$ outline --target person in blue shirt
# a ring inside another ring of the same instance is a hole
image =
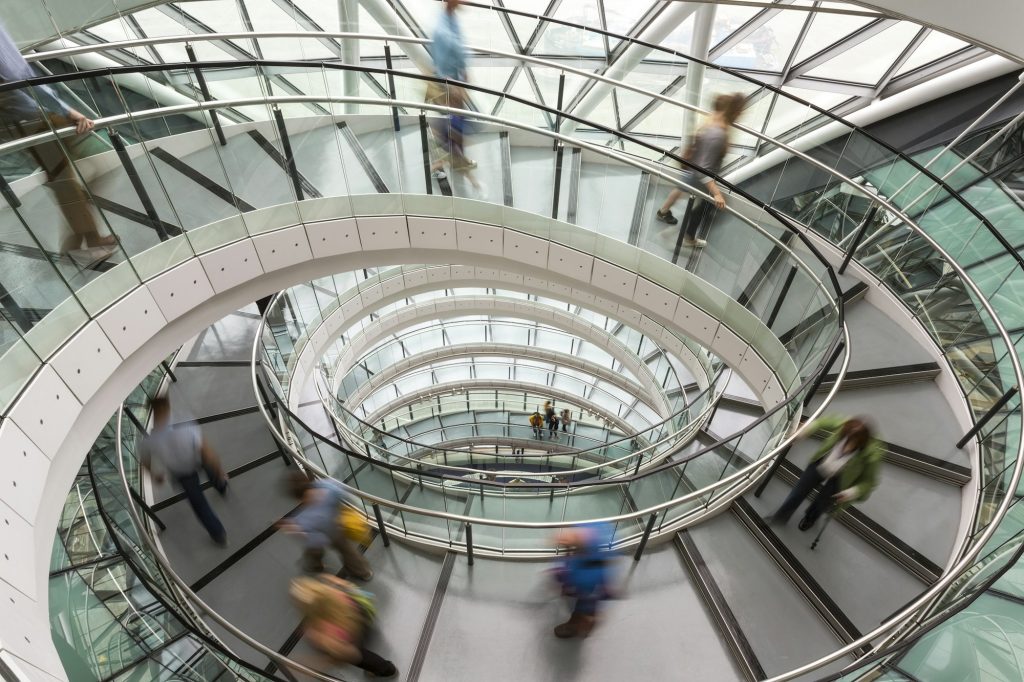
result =
[[[367,561],[353,541],[346,536],[338,520],[341,510],[349,495],[339,483],[330,479],[315,479],[301,471],[295,471],[288,477],[287,484],[291,494],[302,502],[298,511],[281,521],[279,527],[286,531],[301,534],[305,542],[304,567],[307,572],[319,573],[324,571],[323,557],[328,546],[334,548],[342,558],[344,568],[350,576],[364,581],[372,578],[373,574]]]
[[[77,159],[81,138],[65,138],[63,143],[52,141],[41,143],[28,150],[47,175],[47,185],[54,193],[58,205],[72,232],[60,242],[60,254],[66,254],[83,248],[105,252],[94,256],[108,257],[118,240],[112,235],[101,236],[95,219],[89,207],[88,196],[78,181],[68,158]],[[42,85],[34,87],[10,90],[0,93],[0,129],[4,129],[4,138],[14,139],[49,131],[51,127],[56,128],[73,125],[79,136],[87,135],[94,127],[93,121],[61,100],[51,86]],[[0,84],[26,80],[39,76],[23,57],[9,34],[0,25]]]
[[[447,0],[434,32],[429,49],[434,65],[436,77],[455,81],[468,82],[466,51],[456,11],[461,0]],[[477,164],[464,155],[464,138],[467,128],[466,117],[453,113],[435,120],[430,124],[434,139],[440,150],[431,166],[433,179],[442,180],[448,177],[443,167],[450,158],[453,169],[464,173],[472,185],[479,190],[480,186],[472,172]],[[462,109],[467,107],[465,88],[452,84],[445,85],[432,83],[427,90],[427,102]]]
[[[562,530],[556,538],[556,544],[569,549],[569,554],[555,572],[556,578],[562,587],[563,595],[574,598],[575,603],[569,620],[555,627],[553,632],[557,638],[586,637],[597,623],[600,602],[612,597],[613,560],[615,555],[609,550],[614,534],[613,525],[605,523],[589,523]]]

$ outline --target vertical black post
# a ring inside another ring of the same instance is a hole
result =
[[[139,506],[144,514],[152,520],[158,527],[162,531],[166,530],[166,526],[159,518],[156,514],[144,501],[137,491],[130,489],[130,493],[133,499]]]
[[[838,274],[843,274],[857,249],[868,227],[873,220],[877,212],[878,208],[877,204],[872,204],[865,216],[855,235],[853,240],[838,270]]]
[[[157,233],[160,240],[165,242],[170,237],[165,230],[162,223],[135,167],[126,149],[120,135],[116,130],[110,129],[108,132],[110,140],[114,147],[118,157],[121,162],[153,228]]]
[[[649,537],[653,530],[657,516],[657,512],[651,514],[640,542],[634,555],[634,561],[639,561],[649,539]]]
[[[373,502],[372,506],[379,531],[384,547],[390,547],[390,540],[383,519],[379,504]]]
[[[0,306],[2,306],[5,316],[11,318],[23,332],[28,332],[32,326],[31,321],[25,312],[2,283],[0,283]]]
[[[430,165],[428,135],[426,116],[425,112],[421,111],[419,116],[420,134],[422,152],[425,183],[427,194],[433,194]]]
[[[562,71],[559,76],[559,83],[558,87],[556,111],[555,119],[554,132],[559,133],[561,123],[565,80],[565,75]],[[553,142],[553,151],[558,149],[559,142],[556,138]]]
[[[471,567],[474,563],[473,542],[472,529],[472,525],[467,522],[465,527],[466,533],[466,539],[468,563]]]
[[[384,45],[386,67],[388,71],[387,78],[390,98],[393,100],[396,99],[396,88],[394,79],[392,57],[389,43]],[[391,106],[392,111],[393,125],[395,132],[400,131],[400,124],[398,112],[396,106]]]
[[[200,67],[196,64],[193,69],[196,79],[205,102],[213,101],[204,76]],[[207,111],[210,115],[216,134],[221,146],[226,146],[227,142],[216,110],[211,109]],[[198,62],[191,43],[186,43],[185,47],[187,55],[190,61],[195,64]]]
[[[262,382],[257,375],[256,385],[264,406],[268,407],[273,404],[266,392]],[[282,447],[275,437],[273,441],[286,466],[291,466],[292,462],[285,448]]]
[[[773,308],[765,325],[770,329],[775,321],[778,314],[779,313],[797,272],[797,266],[793,265],[789,271]]]
[[[20,200],[16,195],[4,177],[0,174],[0,194],[2,194],[7,202],[13,209],[17,209],[22,205]]]
[[[810,401],[817,391],[825,377],[843,349],[844,345],[841,341],[836,347],[828,362],[823,368],[804,400],[803,407],[806,408]],[[788,455],[790,447],[787,447],[784,451],[777,456],[762,480],[754,492],[754,497],[760,497],[766,487]]]
[[[177,383],[177,379],[171,368],[166,360],[161,361],[161,365],[173,383]]]
[[[684,239],[685,227],[687,225],[694,207],[695,199],[691,194],[687,199],[687,203],[679,225],[679,232],[672,256],[672,262],[675,263],[678,259]]]
[[[564,150],[564,146],[561,142],[556,141],[556,155],[554,185],[552,209],[552,218],[557,220],[558,214],[558,209],[560,197],[560,189]]]
[[[956,445],[958,449],[963,448],[971,438],[979,432],[988,422],[1018,391],[1018,387],[1014,386],[1009,389],[964,436]]]
[[[297,200],[301,202],[304,198],[301,180],[298,173],[290,142],[284,120],[283,113],[280,108],[275,106],[273,111],[276,124],[281,141],[287,169],[292,180]]]

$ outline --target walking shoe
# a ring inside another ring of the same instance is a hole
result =
[[[442,180],[447,178],[446,172],[442,169],[436,169],[431,172],[431,177],[436,180]]]
[[[696,238],[694,239],[684,239],[683,244],[688,247],[699,249],[699,248],[703,248],[707,245],[707,241],[703,239]]]
[[[671,210],[666,211],[658,210],[656,214],[658,220],[667,224],[671,225],[675,225],[678,221],[676,217],[672,214]]]
[[[361,575],[357,575],[350,573],[350,576],[355,579],[363,582],[367,582],[373,579],[374,573],[372,570],[368,570],[365,574]]]
[[[365,671],[367,677],[374,678],[389,678],[397,676],[398,671],[397,667],[392,662],[388,661],[387,664],[391,668],[380,672]]]
[[[806,531],[812,528],[815,522],[804,516],[799,522],[798,527],[800,531]]]

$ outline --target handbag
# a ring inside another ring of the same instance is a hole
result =
[[[358,544],[369,545],[372,539],[371,534],[371,529],[364,515],[353,507],[343,505],[338,516],[337,522],[344,536],[348,539]]]

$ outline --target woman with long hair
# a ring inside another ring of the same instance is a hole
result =
[[[719,94],[714,98],[712,115],[697,132],[684,158],[701,170],[717,175],[728,147],[731,128],[742,112],[746,97],[741,93]],[[696,237],[704,211],[703,201],[698,198],[688,215],[684,227],[684,244],[691,247],[700,248],[706,245],[706,241]],[[696,171],[684,168],[681,178],[684,184],[691,186],[703,183],[718,209],[725,208],[725,198],[713,179]],[[686,191],[676,187],[669,194],[665,202],[657,212],[657,219],[669,225],[675,225],[678,221],[670,209]]]

